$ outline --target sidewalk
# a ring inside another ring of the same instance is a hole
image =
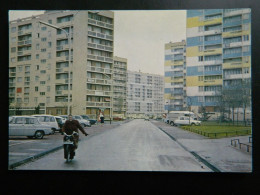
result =
[[[175,139],[178,143],[184,147],[189,151],[198,155],[203,159],[208,162],[222,172],[252,172],[252,154],[240,149],[235,147],[231,145],[231,139],[238,139],[244,143],[248,142],[250,136],[244,136],[232,137],[217,139],[212,139],[175,127],[171,126],[160,121],[150,121],[155,125],[164,131]]]

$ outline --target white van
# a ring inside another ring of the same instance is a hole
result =
[[[52,131],[53,129],[53,135],[55,131],[59,131],[59,127],[57,122],[54,116],[50,115],[33,115],[31,116],[37,117],[40,123],[45,124],[51,126]]]
[[[193,119],[195,118],[195,114],[193,112],[185,111],[171,111],[167,114],[166,119],[167,120],[169,124],[173,126],[174,124],[174,122],[177,118],[178,120],[178,117],[184,116],[191,117]]]

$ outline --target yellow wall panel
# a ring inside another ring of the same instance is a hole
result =
[[[166,83],[171,83],[171,77],[164,77],[165,84]]]
[[[202,85],[200,84],[204,82],[200,82],[198,80],[198,76],[190,76],[186,77],[186,85],[187,87],[192,86],[200,86]]]
[[[204,21],[204,25],[208,25],[215,24],[222,23],[222,18],[217,18],[215,19]]]
[[[203,52],[199,52],[198,46],[193,46],[195,47],[190,47],[186,48],[186,57],[191,57],[200,56],[204,54]]]
[[[175,64],[170,60],[166,60],[168,61],[165,61],[164,65],[167,66],[171,66]]]
[[[187,28],[197,27],[203,25],[203,22],[201,21],[199,21],[199,17],[193,17],[191,18],[187,18]]]
[[[211,55],[218,54],[222,54],[222,48],[217,48],[219,49],[213,49],[205,51],[204,50],[204,55]]]

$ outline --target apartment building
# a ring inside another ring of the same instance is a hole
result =
[[[120,117],[125,118],[126,116],[126,112],[127,108],[126,104],[127,92],[126,87],[127,89],[127,60],[128,59],[115,56],[114,57],[113,77],[113,117]]]
[[[164,85],[163,76],[152,74],[144,73],[133,71],[127,71],[127,117],[144,117],[145,115],[156,116],[160,116],[164,111],[163,105],[164,105],[163,99],[164,91]]]
[[[198,112],[200,106],[205,106],[207,111],[217,111],[217,108],[219,97],[218,91],[225,87],[228,87],[234,85],[240,85],[244,81],[249,82],[251,78],[251,9],[210,9],[206,10],[187,10],[187,25],[186,34],[187,38],[186,59],[187,73],[186,77],[187,93],[188,99],[191,103],[192,110]]]
[[[19,107],[23,114],[28,114],[34,111],[34,108],[39,105],[44,113],[55,115],[67,114],[68,102],[72,114],[88,114],[94,119],[100,110],[104,110],[105,116],[109,116],[112,111],[112,85],[113,63],[114,12],[109,11],[45,11],[44,14],[16,20],[9,22],[9,51],[10,55],[9,64],[9,92],[10,108]],[[50,24],[59,28],[59,29],[40,23],[40,21]]]
[[[165,44],[165,57],[164,70],[165,74],[164,81],[164,98],[165,108],[166,112],[170,111],[187,110],[186,103],[186,49],[186,42],[187,41],[183,40],[180,42],[176,42],[172,43],[172,42]]]

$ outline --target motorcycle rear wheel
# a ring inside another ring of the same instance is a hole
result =
[[[67,143],[64,147],[64,156],[67,162],[69,161],[70,155],[70,145],[68,144]]]

